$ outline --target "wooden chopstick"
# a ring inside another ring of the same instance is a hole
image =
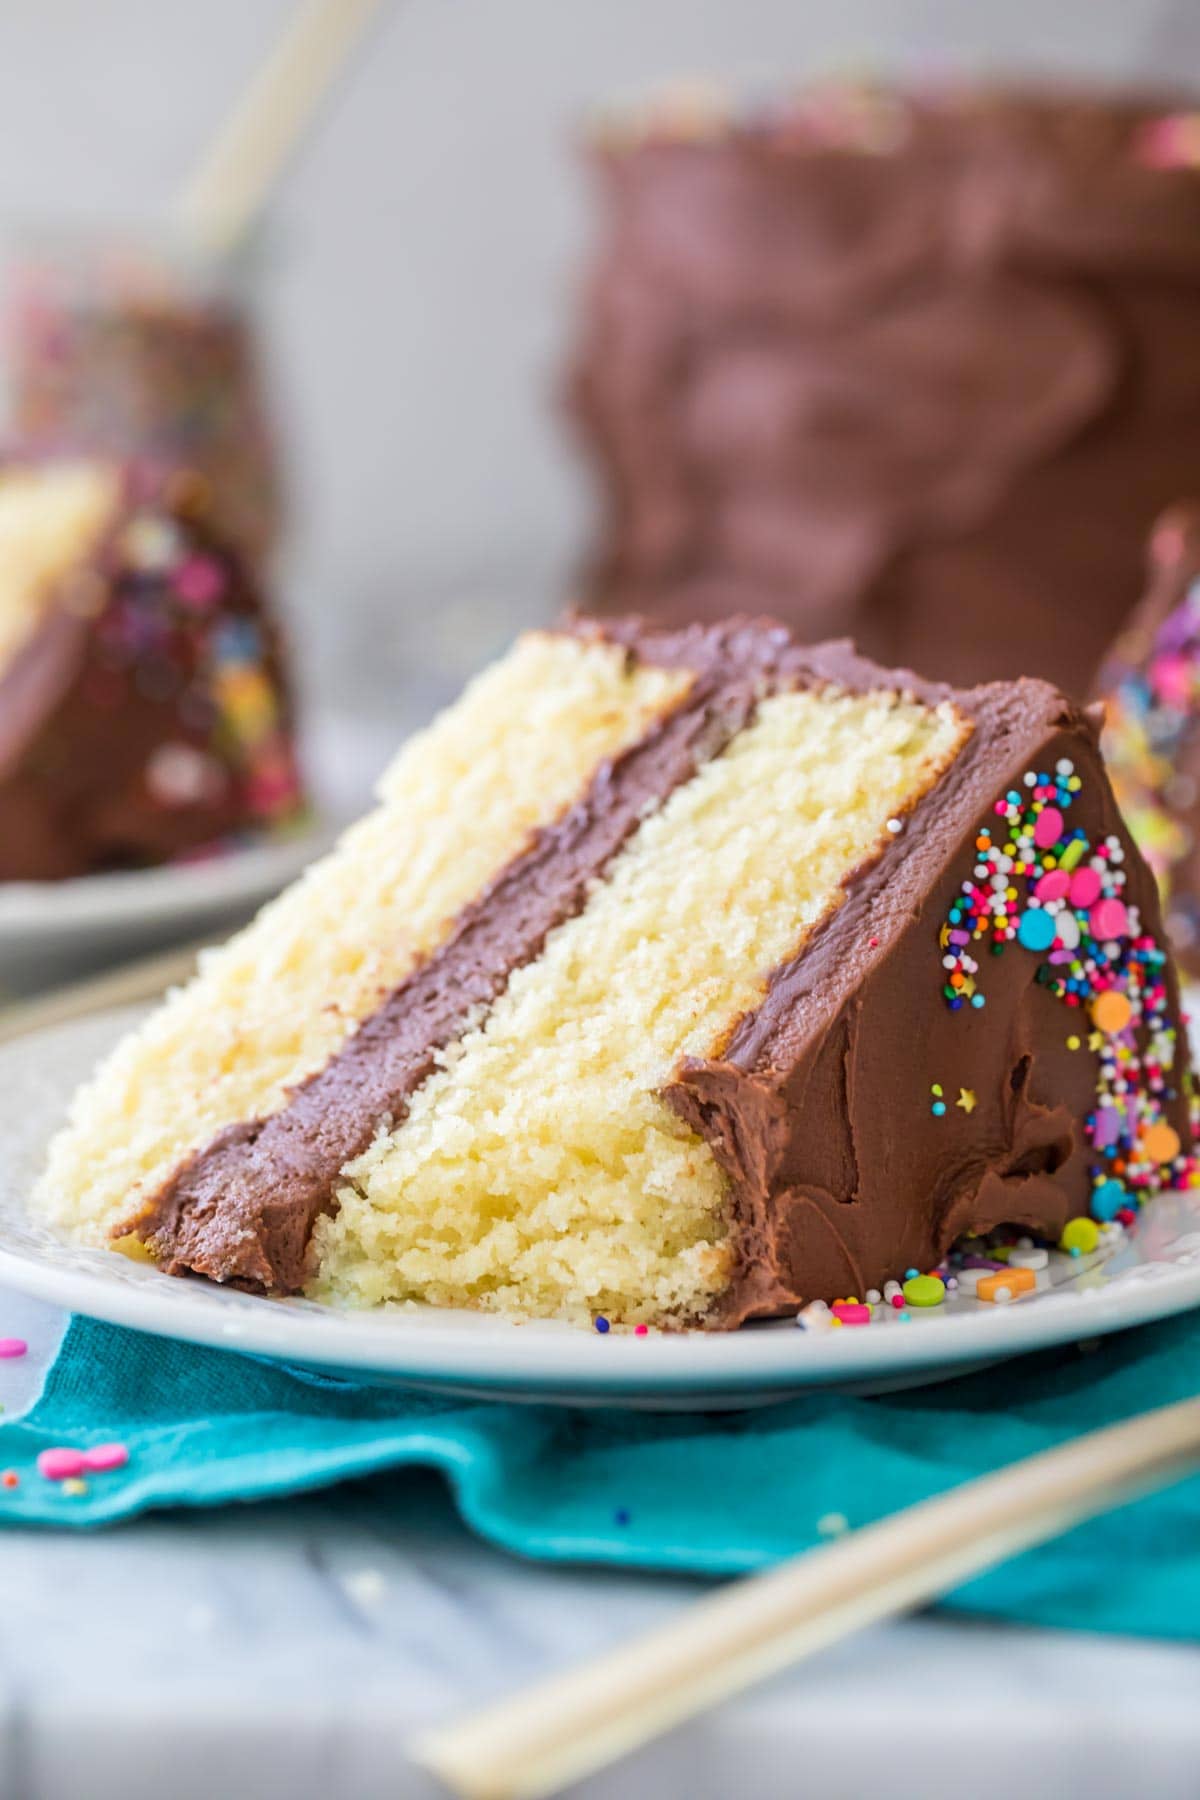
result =
[[[536,1800],[607,1764],[688,1717],[854,1631],[921,1604],[983,1570],[1100,1512],[1200,1467],[1200,1398],[1153,1411],[1013,1465],[730,1587],[685,1610],[680,1617],[626,1645],[463,1720],[424,1735],[412,1747],[412,1755],[465,1800]]]
[[[177,203],[176,216],[188,239],[214,259],[232,254],[248,234],[269,193],[353,48],[360,42],[381,0],[301,0],[269,58],[257,73],[187,183]]]
[[[158,997],[171,987],[187,980],[194,971],[200,952],[214,941],[208,938],[187,945],[160,952],[0,1010],[0,1043],[8,1042],[34,1031],[61,1024],[105,1009]]]

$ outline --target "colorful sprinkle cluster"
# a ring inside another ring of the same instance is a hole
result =
[[[1177,877],[1195,845],[1183,815],[1195,808],[1199,797],[1196,778],[1187,772],[1184,756],[1196,734],[1200,711],[1200,581],[1195,581],[1157,630],[1148,646],[1130,644],[1128,661],[1121,647],[1105,678],[1108,691],[1103,746],[1117,798],[1132,833],[1161,887],[1168,930],[1179,952],[1200,949],[1200,902]]]
[[[981,827],[975,840],[976,862],[941,930],[945,999],[952,1010],[983,1007],[979,957],[1002,954],[1011,943],[1043,958],[1035,979],[1079,1016],[1088,1047],[1097,1057],[1096,1103],[1085,1124],[1091,1152],[1091,1210],[1095,1220],[1131,1223],[1141,1199],[1165,1187],[1191,1186],[1193,1163],[1166,1115],[1166,1104],[1177,1097],[1172,1081],[1177,1035],[1166,983],[1166,956],[1153,937],[1143,932],[1137,909],[1127,902],[1123,845],[1115,835],[1095,845],[1066,817],[1082,784],[1070,759],[1062,758],[1052,771],[1033,771],[994,804],[994,821]],[[1082,1048],[1083,1038],[1073,1031],[1067,1045]]]
[[[106,569],[82,574],[65,598],[68,607],[95,619],[90,662],[83,679],[83,695],[94,708],[116,714],[132,695],[171,709],[179,727],[150,753],[143,779],[154,805],[172,811],[206,805],[238,820],[248,832],[295,823],[304,810],[301,785],[273,648],[262,624],[248,609],[245,590],[234,562],[212,549],[152,492],[126,519],[108,552]]]
[[[1010,1227],[1000,1227],[986,1238],[967,1238],[955,1246],[937,1268],[923,1272],[911,1267],[902,1277],[859,1296],[849,1295],[830,1302],[814,1301],[799,1312],[795,1323],[802,1329],[818,1333],[842,1328],[912,1323],[915,1318],[930,1317],[955,1302],[976,1301],[1001,1306],[1066,1283],[1094,1265],[1087,1259],[1106,1259],[1125,1237],[1125,1225],[1117,1219],[1102,1224],[1083,1216],[1068,1222],[1056,1246],[1040,1243]]]

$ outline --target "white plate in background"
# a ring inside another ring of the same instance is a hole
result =
[[[327,828],[311,827],[298,835],[241,849],[193,863],[170,864],[144,870],[85,876],[59,882],[0,882],[0,983],[23,990],[64,979],[83,965],[137,954],[168,942],[185,940],[245,916],[293,879],[328,847],[332,834]]]
[[[141,1010],[122,1009],[40,1033],[0,1048],[0,1284],[98,1319],[210,1347],[244,1351],[354,1379],[530,1401],[671,1408],[737,1407],[793,1396],[815,1387],[883,1388],[958,1374],[971,1366],[1146,1324],[1200,1304],[1200,1201],[1195,1194],[1163,1196],[1148,1208],[1137,1229],[1108,1260],[1089,1259],[1070,1282],[1005,1306],[966,1300],[899,1321],[813,1333],[786,1322],[752,1326],[738,1332],[598,1333],[552,1322],[520,1324],[479,1313],[412,1306],[365,1313],[338,1312],[307,1301],[266,1299],[196,1280],[177,1280],[108,1251],[63,1244],[29,1216],[27,1198],[50,1136],[62,1121],[72,1090]]]

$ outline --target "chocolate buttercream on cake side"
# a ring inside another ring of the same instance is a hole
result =
[[[1122,845],[1126,909],[1137,909],[1141,937],[1163,943],[1156,887],[1123,826],[1098,753],[1096,723],[1040,683],[981,691],[974,737],[882,857],[850,880],[844,905],[818,928],[796,961],[773,972],[764,1005],[736,1028],[720,1058],[686,1066],[666,1098],[714,1147],[732,1182],[737,1268],[722,1310],[725,1324],[795,1310],[809,1300],[875,1289],[907,1268],[934,1268],[958,1238],[1012,1224],[1056,1241],[1067,1219],[1090,1212],[1104,1161],[1086,1121],[1097,1112],[1101,1043],[1087,1003],[1067,1005],[1047,984],[1048,961],[1011,940],[997,956],[980,949],[978,989],[986,1004],[950,1010],[943,992],[944,922],[976,865],[979,828],[994,825],[996,800],[1025,789],[1025,777],[1070,761],[1082,782],[1068,817],[1094,847],[1114,838]],[[1164,1013],[1174,1033],[1159,1113],[1185,1154],[1191,1145],[1186,1047],[1174,970],[1163,961]],[[1020,906],[1025,882],[1014,876]]]

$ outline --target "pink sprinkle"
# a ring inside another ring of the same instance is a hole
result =
[[[125,1466],[129,1460],[129,1453],[126,1446],[118,1441],[100,1445],[86,1451],[83,1456],[84,1467],[90,1472],[99,1473],[118,1469]]]
[[[1176,707],[1186,706],[1190,698],[1192,677],[1190,663],[1182,656],[1161,655],[1154,664],[1153,677],[1159,698]]]
[[[1034,828],[1034,839],[1037,846],[1044,849],[1052,848],[1058,841],[1063,832],[1063,816],[1057,808],[1048,806],[1037,817]]]
[[[1089,911],[1089,922],[1093,935],[1099,940],[1116,939],[1127,932],[1128,920],[1125,904],[1114,898],[1104,898],[1095,903]]]
[[[648,1334],[648,1325],[641,1323],[635,1326],[633,1335],[644,1336]]]
[[[1072,906],[1087,910],[1099,897],[1101,890],[1101,882],[1099,872],[1089,866],[1076,871],[1071,877],[1069,891]]]
[[[23,1357],[27,1352],[28,1346],[26,1341],[18,1338],[0,1338],[0,1359],[11,1359]]]
[[[204,608],[212,604],[223,592],[225,585],[225,575],[219,564],[207,557],[195,556],[190,558],[177,569],[173,577],[173,585],[176,593],[185,603],[198,608]]]
[[[1060,869],[1056,869],[1042,876],[1037,883],[1034,890],[1036,896],[1042,904],[1064,898],[1070,888],[1070,878],[1067,872]]]
[[[86,1459],[82,1453],[68,1448],[54,1448],[40,1453],[37,1459],[37,1467],[42,1476],[51,1481],[57,1481],[76,1477],[84,1473],[87,1467]]]
[[[861,1303],[835,1303],[830,1309],[833,1315],[845,1325],[861,1326],[871,1323],[871,1306]]]
[[[895,1310],[904,1310],[906,1303],[902,1294],[895,1294],[891,1300],[891,1304]]]

